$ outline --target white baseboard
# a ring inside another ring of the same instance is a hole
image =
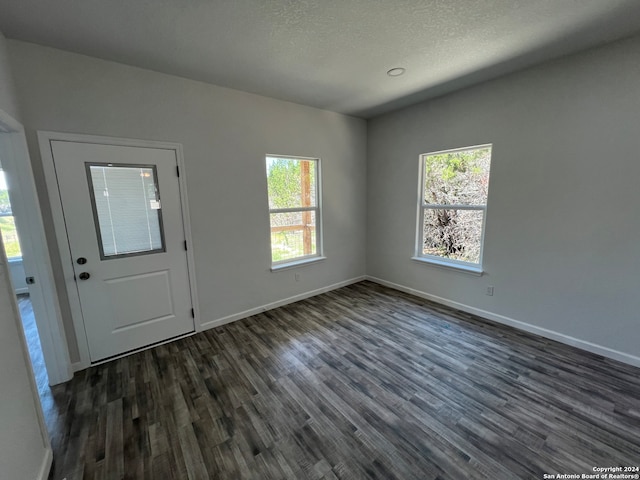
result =
[[[365,280],[367,276],[360,276],[348,280],[317,289],[251,309],[201,324],[200,329],[180,337],[182,338],[197,334],[199,332],[220,326],[260,313],[314,296],[349,285]],[[107,362],[132,354],[133,352],[128,352],[120,356],[113,357],[103,361],[94,363],[78,361],[71,364],[73,373],[83,370],[92,366]],[[177,340],[174,338],[148,346],[142,347],[135,352],[138,352]]]
[[[366,279],[371,281],[397,290],[469,313],[473,314],[486,319],[547,338],[571,346],[634,366],[640,367],[640,357],[632,355],[570,336],[551,330],[520,321],[507,317],[434,295],[368,275]]]
[[[79,361],[77,362],[73,362],[71,365],[72,371],[75,372],[86,369],[87,368],[91,365],[90,364],[86,364],[86,366],[83,362]]]
[[[53,456],[51,447],[48,447],[45,451],[45,455],[42,461],[41,467],[37,476],[37,480],[47,480],[52,466]]]
[[[305,299],[365,280],[367,276],[359,276],[354,278],[300,294],[247,310],[207,322],[201,324],[202,331],[217,327],[223,325],[254,315]]]

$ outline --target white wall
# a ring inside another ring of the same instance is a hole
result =
[[[0,31],[0,108],[15,119],[19,119],[19,114],[17,101],[14,89],[14,84],[12,74],[9,66],[9,62],[7,45],[7,41]]]
[[[39,406],[26,349],[23,333],[19,326],[20,321],[10,280],[4,250],[0,249],[0,382],[2,386],[0,393],[0,478],[14,479],[27,479],[46,478],[50,452],[43,436],[37,410]]]
[[[368,242],[367,265],[369,275],[435,296],[498,315],[580,340],[581,345],[640,365],[640,296],[638,290],[640,219],[640,81],[640,37],[548,63],[547,64],[373,119],[368,123]],[[476,277],[410,261],[414,249],[419,153],[485,143],[494,143],[484,252],[485,276]],[[485,296],[486,285],[495,285],[495,296]]]
[[[290,297],[365,275],[366,124],[363,120],[119,64],[16,41],[9,41],[9,47],[38,187],[44,191],[42,168],[35,136],[36,129],[177,142],[183,143],[202,322],[209,322]],[[294,280],[294,270],[270,273],[269,226],[264,158],[266,153],[309,156],[322,158],[324,239],[326,261],[296,269],[301,275],[299,283]],[[72,359],[77,360],[77,353],[69,336]],[[49,208],[43,205],[44,215],[48,217]],[[50,218],[44,220],[51,233]]]
[[[20,326],[16,303],[8,271],[6,258],[0,237],[0,386],[0,464],[0,478],[13,479],[27,479],[46,478],[51,459],[43,424],[40,417],[38,400],[26,350],[24,335]],[[0,109],[13,116],[17,116],[18,111],[5,52],[5,40],[0,32]]]
[[[369,275],[484,312],[500,320],[525,322],[522,326],[637,363],[640,336],[634,280],[640,261],[633,248],[640,233],[640,218],[637,214],[640,138],[636,132],[640,113],[639,37],[566,58],[373,119],[368,123],[341,115],[17,41],[8,41],[39,188],[44,189],[35,130],[50,130],[181,142],[184,147],[197,267],[196,271],[203,322],[213,321],[292,296],[360,276],[365,272],[364,250],[367,245],[366,269]],[[423,152],[490,142],[494,144],[485,251],[485,276],[475,277],[410,261],[414,246],[418,157]],[[263,155],[268,152],[323,158],[326,262],[299,269],[302,281],[295,283],[293,271],[270,273]],[[486,285],[495,285],[494,297],[484,295]],[[72,358],[78,359],[69,328]]]

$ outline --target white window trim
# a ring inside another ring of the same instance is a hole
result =
[[[461,272],[480,276],[484,273],[483,266],[483,260],[485,231],[487,212],[487,203],[479,205],[463,204],[434,204],[426,203],[424,197],[424,172],[425,157],[435,155],[446,153],[454,153],[486,148],[494,148],[492,143],[428,152],[419,155],[419,171],[418,194],[417,223],[416,233],[415,254],[411,259],[422,263],[444,268],[456,270]],[[424,214],[425,210],[436,210],[436,209],[459,210],[474,210],[483,212],[482,223],[482,229],[480,241],[480,254],[478,263],[467,262],[434,255],[423,254],[422,249],[424,226]]]
[[[315,212],[316,228],[316,253],[312,255],[307,255],[284,260],[276,262],[271,261],[271,265],[270,270],[273,272],[285,269],[310,264],[327,259],[323,254],[322,213],[322,193],[321,182],[322,178],[321,171],[321,159],[317,157],[296,156],[273,154],[265,154],[265,161],[268,157],[296,160],[301,160],[314,161],[316,169],[316,206],[312,207],[287,208],[275,209],[269,208],[269,245],[270,259],[272,258],[271,231],[270,219],[272,214],[277,213],[287,213],[311,211]],[[267,203],[268,201],[268,177],[264,177],[267,179]]]
[[[485,271],[477,265],[466,262],[462,262],[451,259],[445,259],[441,257],[431,256],[425,256],[419,257],[415,256],[410,258],[415,261],[437,267],[439,268],[450,269],[477,276],[482,276]]]
[[[327,259],[323,256],[315,256],[311,256],[299,257],[295,260],[289,261],[286,263],[280,263],[272,265],[273,266],[269,269],[273,272],[293,268],[300,267],[322,261]]]

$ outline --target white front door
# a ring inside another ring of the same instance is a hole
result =
[[[50,144],[57,178],[69,245],[91,361],[101,360],[194,331],[194,326],[182,214],[176,155],[174,150],[52,140]]]

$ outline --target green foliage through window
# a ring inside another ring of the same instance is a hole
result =
[[[269,205],[270,209],[278,209],[302,207],[304,202],[302,195],[303,185],[302,170],[305,165],[308,178],[308,187],[310,194],[310,198],[305,206],[315,206],[316,184],[316,161],[310,160],[303,160],[284,158],[267,157],[267,173],[269,196]]]
[[[7,258],[14,258],[22,256],[19,240],[13,216],[0,216],[0,230],[2,234],[2,238]]]
[[[317,160],[274,157],[266,157],[266,162],[271,231],[272,263],[284,262],[303,257],[317,255],[317,237],[316,222],[319,212],[317,201],[318,190],[317,185]]]
[[[22,256],[20,245],[14,218],[12,215],[12,210],[6,185],[6,181],[4,176],[4,172],[0,169],[0,230],[7,258],[18,258]]]

